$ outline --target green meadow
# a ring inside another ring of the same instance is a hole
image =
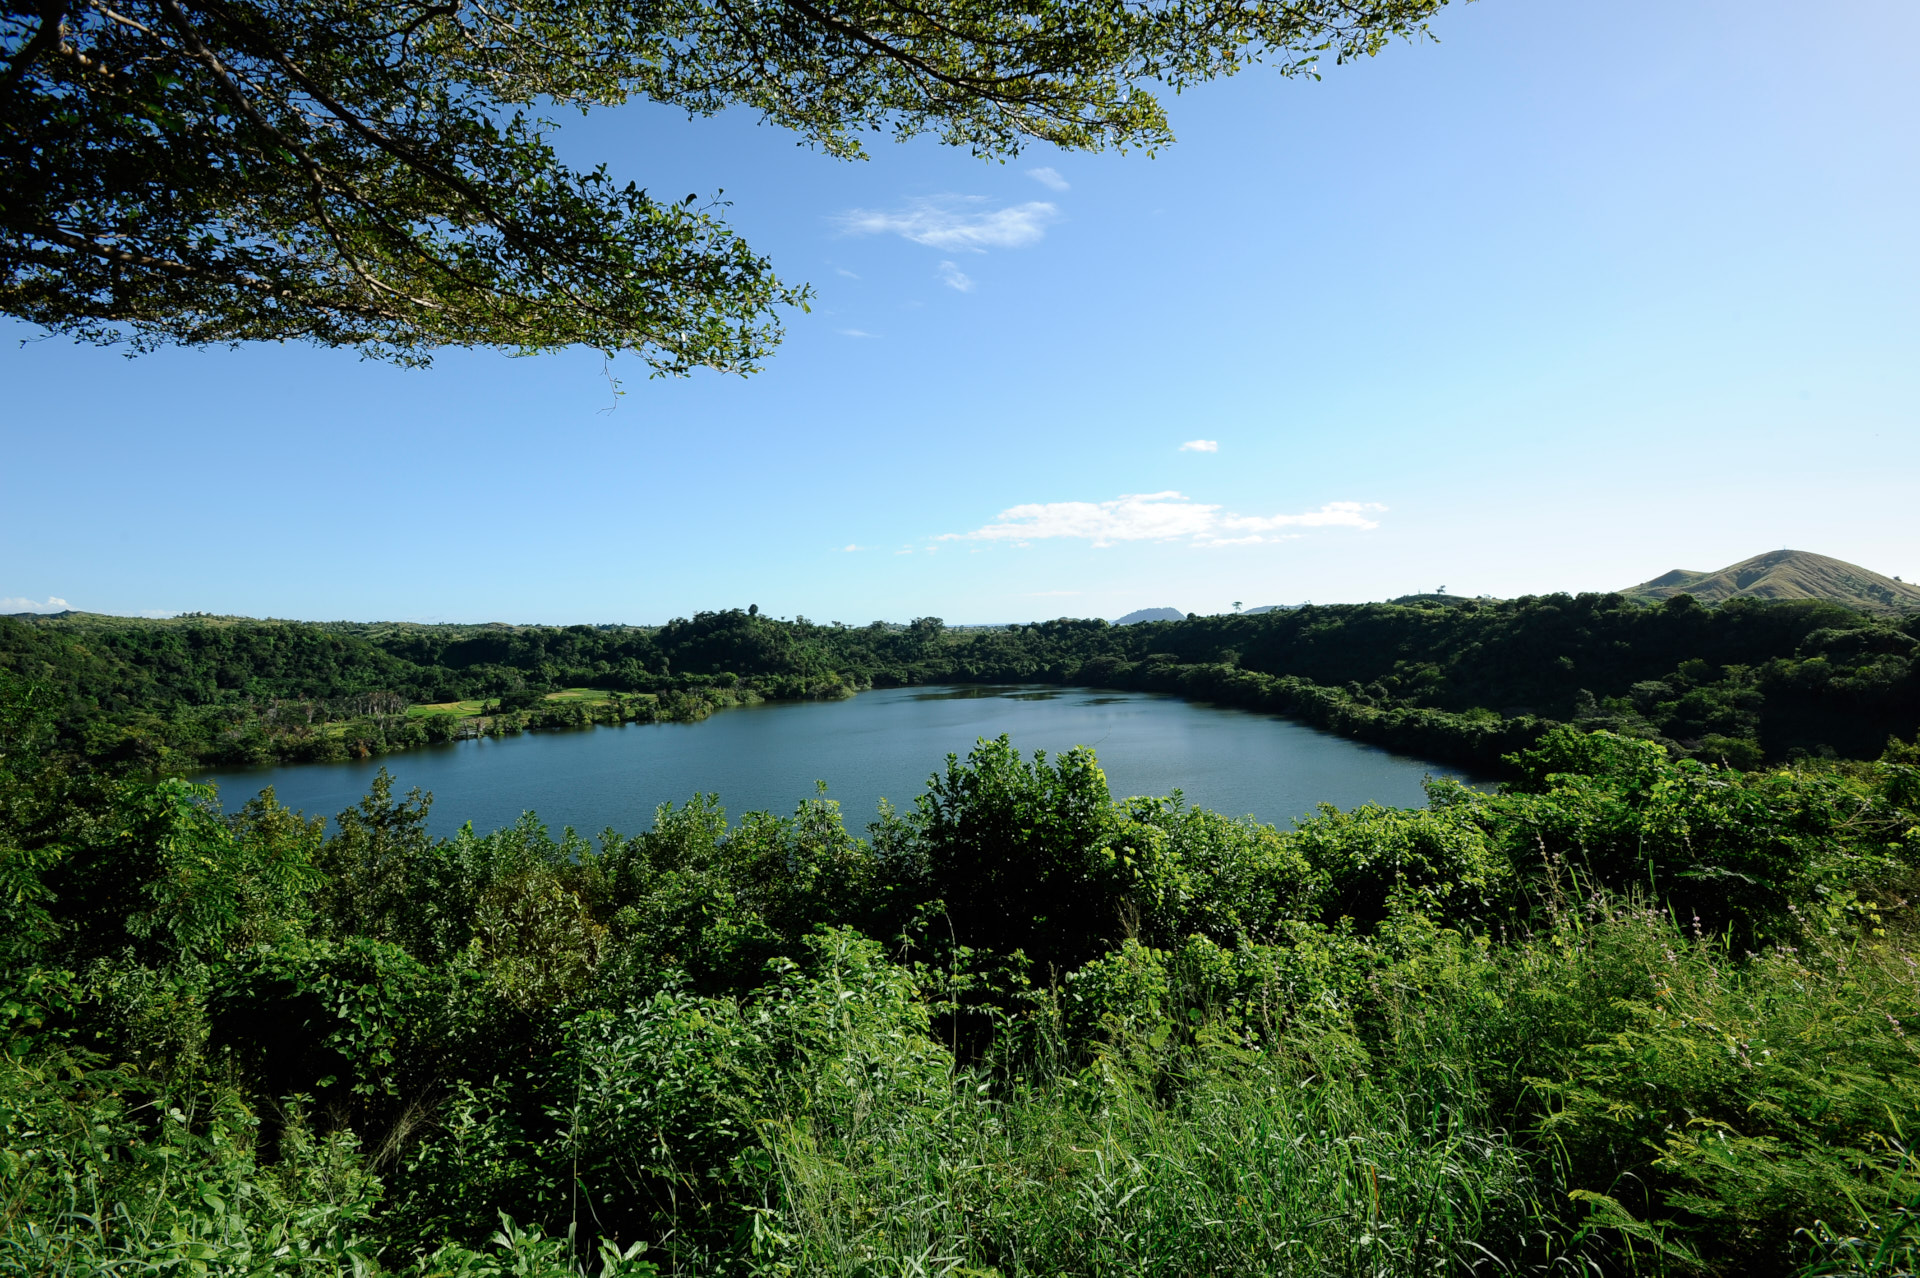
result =
[[[460,719],[476,718],[489,712],[488,707],[498,703],[485,698],[471,698],[448,701],[410,704],[406,712],[410,717],[425,718],[437,715],[448,714]],[[610,691],[583,687],[561,689],[540,694],[540,701],[547,704],[575,705],[591,705],[604,704],[616,695]]]

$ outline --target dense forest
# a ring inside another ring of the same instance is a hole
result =
[[[731,820],[710,798],[662,809],[648,833],[555,840],[536,824],[436,841],[424,833],[429,796],[395,794],[386,778],[327,829],[260,797],[228,816],[187,782],[149,777],[69,736],[71,706],[0,670],[0,1274],[616,1276],[1068,1276],[1561,1274],[1912,1275],[1920,1255],[1920,916],[1920,745],[1893,744],[1873,763],[1811,758],[1753,773],[1673,756],[1660,742],[1555,726],[1513,759],[1498,793],[1433,783],[1426,809],[1328,811],[1287,831],[1151,798],[1114,799],[1090,751],[1028,759],[1002,739],[934,771],[921,797],[855,836],[829,800]],[[460,666],[404,660],[390,645],[315,629],[191,626],[156,632],[191,656],[155,674],[155,688],[351,695],[350,681]],[[1065,625],[953,642],[958,651],[1125,663],[1106,644],[1261,661],[1314,652],[1320,618],[1221,619],[1135,635]],[[1797,612],[1713,621],[1663,612],[1621,622],[1673,633],[1673,654],[1764,652]],[[1356,610],[1335,619],[1355,636],[1477,625],[1464,614]],[[950,641],[930,626],[873,637],[908,670]],[[122,648],[100,642],[93,686],[109,711]],[[722,617],[702,623],[735,638],[805,634]],[[195,643],[228,632],[253,665],[208,659]],[[503,635],[502,654],[562,636]],[[578,637],[596,653],[642,637]],[[303,665],[266,661],[277,637]],[[1540,676],[1539,710],[1566,680]]]
[[[466,735],[644,719],[690,719],[743,699],[840,697],[867,687],[957,681],[1074,683],[1173,692],[1292,715],[1319,726],[1439,760],[1492,770],[1559,723],[1660,742],[1674,758],[1697,757],[1747,768],[1809,756],[1866,759],[1920,723],[1920,616],[1874,615],[1823,602],[1734,600],[1709,608],[1684,595],[1651,607],[1613,595],[1555,595],[1497,602],[1437,597],[1115,626],[1093,619],[951,630],[936,618],[860,627],[760,616],[757,609],[713,611],[653,628],[324,624],[190,617],[158,622],[93,616],[0,619],[0,662],[48,699],[65,746],[93,758],[160,772],[204,763],[237,764],[363,756]]]

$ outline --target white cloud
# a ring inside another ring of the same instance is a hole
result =
[[[1050,597],[1070,597],[1079,595],[1083,592],[1075,590],[1054,590],[1050,591],[1044,591],[1024,592],[1023,597],[1041,598]]]
[[[1216,537],[1196,540],[1193,545],[1199,548],[1215,548],[1272,543],[1300,539],[1304,534],[1293,533],[1269,535],[1252,534],[1240,537]]]
[[[1219,442],[1212,440],[1196,439],[1184,442],[1180,446],[1179,451],[1186,451],[1212,453],[1217,453],[1219,449]]]
[[[1386,509],[1377,503],[1331,502],[1314,511],[1266,516],[1246,516],[1223,512],[1221,505],[1196,502],[1176,490],[1124,496],[1106,502],[1064,502],[1023,504],[1001,512],[994,521],[970,532],[943,534],[935,540],[1019,541],[1058,538],[1083,539],[1100,548],[1127,541],[1190,539],[1195,546],[1220,546],[1282,540],[1287,536],[1267,536],[1283,528],[1350,527],[1369,530],[1379,525],[1369,514]]]
[[[1050,167],[1040,167],[1026,170],[1026,175],[1045,186],[1055,191],[1067,191],[1071,185],[1054,169]]]
[[[1220,506],[1194,503],[1178,491],[1128,495],[1106,502],[1064,502],[1023,504],[1001,512],[995,521],[966,534],[944,534],[939,540],[1013,540],[1063,538],[1086,539],[1101,547],[1118,541],[1161,540],[1206,534],[1218,523]]]
[[[848,234],[894,233],[918,244],[953,252],[983,252],[990,248],[1017,248],[1036,243],[1043,237],[1046,226],[1058,217],[1058,209],[1049,202],[1031,202],[999,209],[990,208],[985,196],[944,195],[912,199],[904,209],[890,210],[851,209],[837,218],[841,227]]]
[[[861,279],[859,275],[852,271],[842,267],[843,268],[836,268],[836,272],[841,276],[852,279]]]
[[[958,268],[956,264],[950,261],[942,261],[939,265],[939,276],[944,284],[959,291],[968,292],[974,288],[974,281]]]
[[[848,553],[857,552],[863,548],[855,544],[848,544],[842,548],[843,552]]]
[[[874,335],[863,330],[847,328],[835,330],[841,335],[853,338],[869,338]]]
[[[1378,528],[1378,521],[1368,517],[1370,512],[1382,512],[1387,508],[1382,504],[1340,501],[1325,504],[1319,510],[1297,514],[1284,514],[1267,517],[1248,517],[1229,515],[1220,522],[1222,528],[1246,532],[1265,532],[1285,527],[1351,527],[1363,529]]]
[[[49,596],[43,603],[25,597],[10,597],[0,598],[0,613],[32,612],[37,613],[48,613],[69,610],[71,606],[65,599]]]

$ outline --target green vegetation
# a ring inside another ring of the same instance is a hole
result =
[[[327,832],[262,796],[225,818],[195,786],[133,778],[64,746],[52,706],[0,673],[0,1203],[0,1273],[802,1275],[1426,1275],[1476,1272],[1748,1275],[1911,1275],[1920,1257],[1920,1171],[1911,1146],[1920,1102],[1920,745],[1893,744],[1875,763],[1804,762],[1753,774],[1671,757],[1658,743],[1558,727],[1516,758],[1499,794],[1435,783],[1425,810],[1331,810],[1286,831],[1153,798],[1113,799],[1090,751],[1024,759],[1003,739],[945,764],[916,803],[853,836],[830,801],[729,821],[712,795],[662,809],[648,834],[556,841],[530,817],[512,829],[429,839],[426,795],[396,796],[385,776]]]
[[[1167,145],[1173,137],[1151,82],[1178,89],[1262,63],[1284,75],[1316,75],[1320,60],[1369,56],[1395,36],[1416,36],[1445,0],[1292,0],[1282,6],[1179,0],[1112,6],[1073,0],[1030,0],[1014,12],[980,0],[905,10],[864,0],[747,10],[711,0],[570,4],[546,0],[358,4],[308,0],[122,0],[113,7],[39,0],[0,8],[0,164],[9,176],[0,211],[0,312],[85,340],[154,347],[297,339],[417,365],[445,346],[538,350],[575,345],[639,353],[657,372],[752,371],[780,339],[779,309],[807,302],[725,225],[722,199],[658,192],[559,162],[550,117],[642,99],[701,116],[739,106],[835,157],[858,158],[870,134],[928,135],[1003,161],[1034,140],[1079,151]]]
[[[740,614],[711,615],[653,630],[321,624],[192,617],[154,622],[78,614],[49,620],[0,618],[0,668],[18,672],[58,702],[55,712],[66,745],[98,760],[164,772],[203,763],[241,765],[279,761],[325,761],[367,756],[476,735],[509,735],[526,730],[702,718],[715,709],[769,698],[829,698],[847,695],[854,686],[829,667],[823,648],[790,626]]]
[[[1559,723],[1659,742],[1672,755],[1751,767],[1803,757],[1874,758],[1889,735],[1909,736],[1920,723],[1920,614],[1874,614],[1814,600],[1734,600],[1710,608],[1685,595],[1648,607],[1614,595],[1556,595],[1500,602],[1443,597],[1113,626],[1098,620],[948,630],[937,618],[857,627],[764,617],[752,609],[703,613],[656,628],[318,624],[193,617],[158,622],[77,614],[54,618],[0,618],[0,667],[30,680],[49,698],[64,747],[100,761],[152,770],[365,756],[478,733],[699,717],[718,707],[759,699],[836,698],[867,687],[949,682],[1048,682],[1163,691],[1295,716],[1332,731],[1491,772]]]
[[[1734,598],[1827,600],[1865,609],[1883,611],[1920,608],[1920,587],[1826,556],[1799,551],[1783,550],[1756,556],[1711,573],[1676,569],[1621,593],[1646,602],[1658,602],[1686,593],[1706,603],[1719,603]]]

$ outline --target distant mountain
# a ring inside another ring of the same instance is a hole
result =
[[[1304,605],[1264,605],[1246,608],[1242,610],[1244,615],[1262,614],[1277,611],[1285,611],[1296,610]]]
[[[1116,620],[1113,624],[1117,626],[1148,622],[1185,620],[1186,614],[1180,610],[1168,607],[1138,609]]]
[[[1776,599],[1820,599],[1875,610],[1920,608],[1920,586],[1890,578],[1850,563],[1805,551],[1781,550],[1753,557],[1711,573],[1677,569],[1620,592],[1627,597],[1653,602],[1687,593],[1708,604],[1735,598]]]

